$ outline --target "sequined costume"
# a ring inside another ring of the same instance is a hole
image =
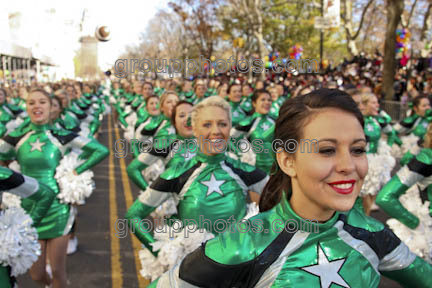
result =
[[[231,130],[231,137],[235,139],[238,144],[236,146],[242,146],[237,142],[244,137],[247,139],[249,144],[248,151],[239,151],[240,158],[247,153],[252,153],[256,154],[256,159],[255,163],[248,163],[254,165],[258,168],[269,174],[274,161],[273,160],[272,146],[273,134],[269,137],[263,138],[265,132],[274,126],[275,120],[267,114],[267,116],[256,112],[242,121]]]
[[[181,163],[189,160],[195,156],[198,148],[194,139],[190,138],[186,139],[177,134],[175,140],[170,143],[154,143],[148,152],[140,153],[139,156],[132,161],[127,168],[127,172],[130,179],[143,191],[148,187],[148,184],[142,173],[145,169],[150,169],[153,174],[157,168],[152,166],[157,163],[158,160],[162,160],[164,164],[163,170],[159,174],[172,166],[178,165]]]
[[[217,220],[226,221],[231,217],[235,219],[242,219],[246,213],[246,199],[249,189],[260,194],[269,177],[262,171],[244,163],[227,157],[224,153],[213,156],[207,156],[199,152],[194,158],[182,164],[172,166],[159,176],[139,197],[129,209],[126,215],[130,226],[137,237],[149,250],[153,251],[150,244],[154,242],[153,236],[147,231],[141,227],[139,222],[147,216],[167,199],[173,197],[179,201],[177,207],[179,219],[195,220],[200,229],[205,224],[206,229],[213,233],[219,233],[212,224]]]
[[[271,209],[252,218],[245,225],[239,225],[209,241],[189,255],[180,263],[148,287],[312,287],[369,287],[378,287],[382,274],[406,286],[415,287],[432,287],[432,266],[412,253],[389,229],[375,219],[367,217],[354,208],[347,213],[336,212],[331,219],[322,224],[307,222],[293,211],[285,196],[281,202]]]
[[[378,195],[376,202],[387,214],[404,224],[406,226],[401,226],[398,222],[394,223],[389,220],[388,224],[401,239],[407,243],[413,251],[432,262],[432,240],[430,237],[432,234],[432,148],[423,148],[421,152],[406,165],[401,168],[383,188]],[[420,232],[414,230],[422,229]],[[409,227],[412,231],[405,228]],[[416,183],[419,188],[417,190]],[[418,195],[419,193],[424,195]]]
[[[0,160],[11,160],[16,159],[20,165],[23,174],[30,176],[47,185],[57,194],[59,193],[58,184],[54,177],[56,172],[57,167],[64,154],[73,148],[81,149],[88,158],[85,162],[74,170],[79,174],[92,167],[104,159],[109,153],[108,149],[104,146],[95,141],[64,130],[53,129],[51,125],[47,124],[43,125],[38,125],[31,123],[30,125],[15,131],[0,140]],[[39,239],[49,239],[59,237],[68,233],[71,227],[73,220],[73,211],[69,205],[60,203],[57,197],[52,204],[48,212],[40,224],[36,227],[39,235]]]
[[[36,179],[20,174],[4,167],[0,167],[0,204],[1,202],[3,191],[22,197],[22,206],[25,207],[33,221],[34,225],[37,225],[43,218],[49,209],[55,197],[55,193],[47,186],[37,181]],[[10,267],[6,267],[0,264],[0,286],[6,288],[10,288],[14,287],[15,279],[10,276]],[[27,209],[30,207],[35,207],[32,209]],[[2,230],[0,233],[5,233]]]

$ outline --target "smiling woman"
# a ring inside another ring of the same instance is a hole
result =
[[[381,273],[407,286],[432,287],[432,267],[414,254],[384,225],[372,218],[367,217],[360,210],[352,208],[359,193],[368,169],[366,154],[366,140],[363,130],[363,118],[355,103],[347,93],[334,89],[320,89],[305,95],[287,100],[281,108],[275,127],[275,138],[285,141],[294,139],[298,141],[302,138],[317,139],[319,143],[319,153],[288,153],[282,150],[277,155],[277,170],[264,189],[260,204],[261,213],[250,219],[252,223],[259,220],[262,224],[261,234],[254,231],[243,232],[240,228],[220,234],[185,257],[180,263],[148,287],[330,287],[333,283],[343,287],[378,287]],[[298,221],[318,220],[318,233],[300,229],[293,231],[287,225],[283,231],[272,231],[271,224],[278,220],[285,222],[291,219]]]
[[[160,205],[172,197],[178,202],[177,206],[178,218],[185,224],[193,222],[197,235],[201,235],[199,229],[205,229],[217,236],[220,231],[215,223],[219,222],[226,223],[234,223],[244,218],[247,213],[247,195],[249,190],[260,194],[269,177],[264,172],[254,167],[228,157],[222,148],[223,142],[228,140],[231,124],[229,104],[219,96],[212,96],[207,98],[194,107],[191,114],[193,132],[198,142],[198,154],[188,161],[178,162],[167,169],[141,194],[137,200],[129,209],[126,215],[132,230],[142,243],[155,254],[157,253],[151,244],[156,241],[150,229],[143,227],[140,223],[144,219]],[[190,242],[189,247],[198,247],[201,243]],[[201,241],[199,237],[190,237],[190,241]],[[180,259],[183,255],[171,255]],[[163,263],[165,269],[170,263]],[[180,116],[181,110],[175,112]],[[174,251],[185,251],[182,249]]]
[[[104,159],[109,153],[108,149],[96,141],[89,138],[85,138],[69,131],[53,128],[50,124],[51,97],[43,90],[37,89],[31,91],[27,99],[27,111],[31,120],[30,125],[21,126],[0,140],[0,160],[17,160],[23,174],[34,178],[51,188],[57,196],[60,192],[58,183],[55,177],[57,167],[65,154],[71,149],[75,148],[83,150],[86,155],[90,155],[85,162],[74,169],[75,174],[80,174],[89,169]],[[35,226],[42,249],[42,253],[30,270],[31,279],[40,284],[48,285],[52,282],[54,287],[66,287],[66,251],[68,240],[68,235],[75,217],[74,210],[70,205],[62,203],[56,196],[45,217]],[[49,258],[51,266],[54,272],[51,280],[45,270],[47,258]],[[23,208],[29,211],[35,208],[36,203],[23,203]],[[46,250],[50,251],[48,256]]]

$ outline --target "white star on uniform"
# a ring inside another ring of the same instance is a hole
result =
[[[176,132],[174,127],[170,126],[167,130],[168,133],[171,134],[175,134]]]
[[[234,111],[233,113],[233,117],[239,117],[239,115],[238,111]]]
[[[326,255],[318,243],[318,264],[310,266],[305,267],[301,267],[301,269],[306,271],[320,278],[321,287],[328,288],[333,283],[337,284],[341,286],[349,288],[350,287],[344,280],[339,273],[338,273],[346,260],[347,259],[341,259],[329,262]]]
[[[43,146],[47,143],[43,142],[40,142],[39,137],[35,142],[31,143],[28,144],[30,144],[32,148],[31,148],[30,152],[37,150],[41,152],[42,152],[42,146]]]
[[[369,124],[368,126],[367,124],[367,130],[369,131],[373,131],[374,130],[373,126]]]
[[[209,188],[206,195],[207,197],[214,192],[215,192],[221,195],[222,196],[224,196],[223,192],[220,190],[220,186],[225,183],[225,180],[217,180],[213,173],[212,173],[209,181],[202,181],[201,183]]]
[[[265,131],[269,129],[271,127],[266,123],[265,123],[261,125],[261,128]]]

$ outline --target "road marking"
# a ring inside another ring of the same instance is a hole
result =
[[[126,167],[124,158],[119,158],[123,188],[126,205],[127,209],[132,206],[133,202],[133,198],[130,185],[129,178],[126,171]],[[139,252],[142,248],[142,244],[140,242],[136,237],[131,235],[132,244],[134,251],[134,256],[137,276],[139,287],[148,287],[149,281],[141,276],[140,272],[141,268],[141,264],[139,258]],[[121,139],[119,131],[117,127],[114,127],[116,139]]]
[[[120,258],[120,239],[116,235],[116,221],[118,220],[118,216],[116,196],[116,189],[114,169],[114,159],[113,153],[110,153],[109,158],[109,191],[110,213],[110,229],[111,251],[111,270],[112,288],[123,288],[123,273],[122,266]],[[109,151],[113,151],[112,142],[113,144],[112,130],[111,115],[109,115],[108,120]]]

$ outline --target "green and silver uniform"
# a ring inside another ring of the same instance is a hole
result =
[[[148,287],[303,287],[378,287],[382,274],[406,286],[415,287],[432,287],[432,266],[411,252],[408,247],[380,222],[361,213],[355,208],[346,213],[336,212],[331,219],[322,224],[307,222],[295,213],[284,195],[280,203],[270,210],[251,218],[243,225],[232,226],[233,231],[228,231],[207,242],[186,257],[171,270]]]
[[[135,159],[131,162],[127,168],[127,172],[130,179],[143,191],[148,188],[148,184],[141,172],[153,164],[157,162],[157,160],[162,160],[165,164],[165,170],[189,160],[195,156],[197,148],[196,141],[192,138],[186,139],[177,134],[175,140],[171,143],[154,143],[154,144],[149,152],[142,153]]]
[[[251,98],[253,94],[252,92],[251,94],[247,96],[243,96],[243,99],[241,101],[240,106],[242,110],[249,114],[252,113],[253,113],[253,109],[252,100]]]
[[[273,136],[263,138],[264,133],[275,125],[275,120],[268,115],[264,115],[256,112],[253,115],[248,117],[242,121],[236,126],[232,130],[231,137],[238,141],[243,137],[247,138],[250,145],[249,149],[252,149],[255,154],[256,152],[256,167],[269,174],[274,161],[274,157],[272,155],[272,144]]]
[[[154,116],[149,115],[148,113],[148,117],[141,123],[142,120],[136,124],[136,128],[134,136],[136,140],[132,141],[132,145],[133,153],[134,157],[138,157],[140,153],[140,142],[149,141],[153,141],[153,136],[157,135],[162,128],[166,125],[166,121],[170,122],[166,116],[162,114]]]
[[[239,102],[236,103],[236,102],[229,101],[230,107],[231,105],[232,124],[233,127],[237,126],[242,120],[246,118],[247,114],[241,107],[241,103]]]
[[[422,139],[427,132],[427,128],[429,124],[432,120],[432,110],[428,109],[423,117],[415,113],[412,115],[404,119],[399,123],[394,126],[394,130],[395,129],[399,135],[405,135],[412,134]]]
[[[421,193],[427,193],[429,201],[430,200],[429,213],[432,218],[432,184],[432,158],[432,148],[423,148],[420,153],[405,166],[404,165],[381,190],[377,197],[376,202],[387,214],[401,222],[411,229],[415,229],[419,224],[419,219],[404,207],[399,200],[399,197],[405,193],[409,188],[417,183],[419,183],[422,187],[427,188],[427,192],[425,190]]]
[[[59,193],[59,188],[55,177],[56,169],[65,153],[74,148],[81,149],[88,158],[85,162],[78,166],[75,171],[79,174],[92,167],[104,159],[109,153],[108,149],[96,141],[76,135],[77,134],[62,130],[53,129],[49,124],[39,125],[32,123],[30,125],[21,129],[15,131],[0,140],[0,160],[11,160],[16,159],[20,165],[23,174],[30,176],[47,185],[57,194]],[[57,197],[53,202],[47,214],[37,227],[39,239],[50,239],[66,235],[70,230],[73,220],[73,212],[69,205],[60,203]]]
[[[38,183],[36,179],[26,176],[4,167],[0,167],[0,204],[2,197],[2,192],[5,191],[16,195],[22,197],[21,201],[23,207],[33,220],[33,225],[37,225],[43,218],[49,209],[55,197],[54,192],[47,186],[41,183]],[[10,276],[10,267],[0,266],[0,286],[6,288],[14,287],[14,278]],[[34,209],[25,209],[25,208],[34,206]]]
[[[212,225],[216,220],[225,221],[242,219],[247,213],[246,199],[249,189],[260,194],[269,177],[262,171],[244,163],[227,157],[224,153],[213,156],[207,156],[199,152],[196,156],[187,162],[172,166],[159,176],[139,197],[129,209],[125,216],[138,239],[152,252],[151,244],[155,241],[151,234],[140,227],[140,221],[145,218],[168,198],[173,197],[179,200],[177,207],[179,220],[195,221],[196,228],[206,228],[209,232],[217,234],[218,230]]]
[[[381,132],[382,132],[388,135],[387,143],[391,146],[393,143],[398,142],[394,137],[395,135],[391,126],[384,118],[377,116],[364,116],[364,131],[368,144],[367,153],[377,153],[378,151],[379,140],[381,139]]]

